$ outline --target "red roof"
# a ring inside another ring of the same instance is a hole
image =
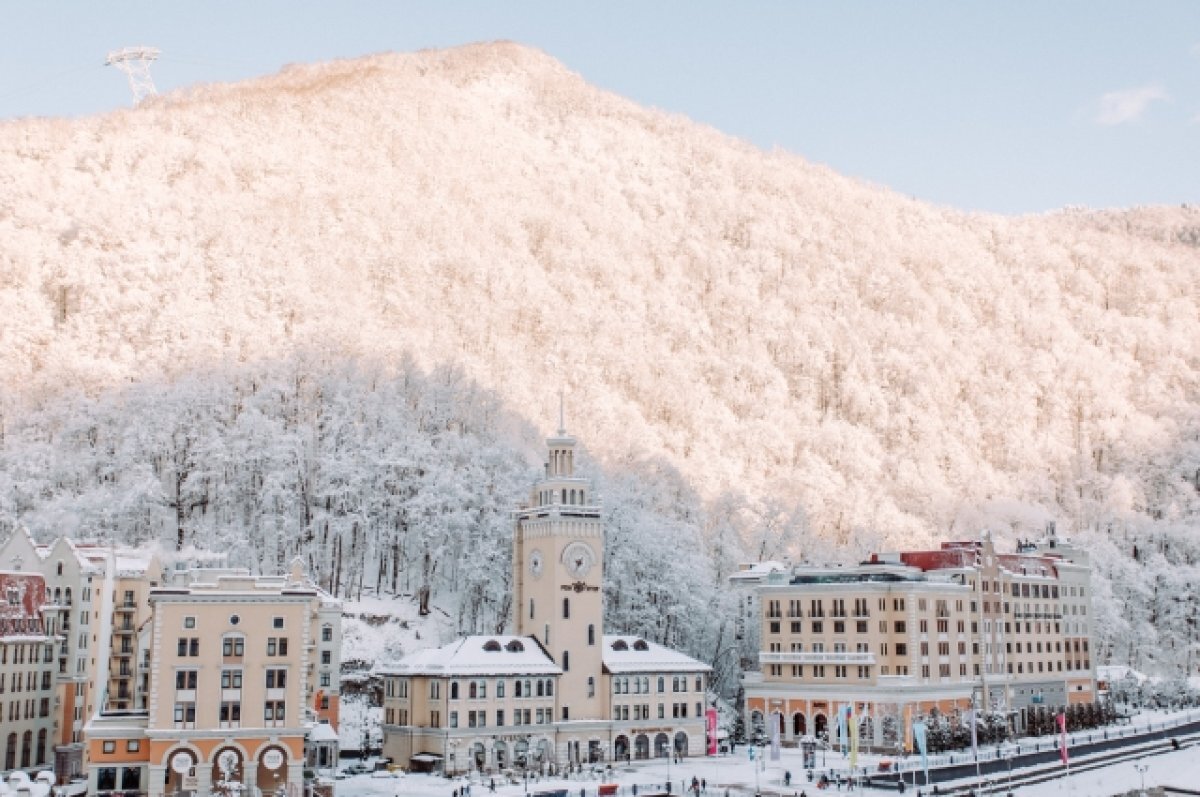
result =
[[[46,589],[44,579],[40,574],[19,572],[0,572],[0,618],[9,619],[40,619],[40,610],[46,599]]]

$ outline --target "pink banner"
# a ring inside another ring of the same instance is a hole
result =
[[[707,747],[707,754],[711,756],[717,754],[718,750],[718,713],[716,708],[707,708],[706,713]]]
[[[1056,721],[1060,731],[1060,755],[1064,765],[1068,765],[1069,760],[1068,755],[1068,747],[1067,726],[1065,713],[1061,713],[1057,715]]]

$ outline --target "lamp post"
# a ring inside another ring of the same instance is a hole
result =
[[[1141,786],[1140,790],[1142,795],[1145,795],[1145,772],[1149,769],[1149,765],[1141,762],[1134,763],[1135,770],[1139,773],[1141,780]]]

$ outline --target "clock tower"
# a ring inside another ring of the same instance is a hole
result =
[[[529,502],[518,510],[514,541],[514,623],[516,634],[536,637],[563,671],[556,700],[559,721],[604,719],[604,705],[601,692],[603,613],[603,558],[604,528],[599,506],[594,502],[590,482],[574,475],[575,440],[560,426],[556,435],[547,439],[548,455],[543,477],[533,487]]]

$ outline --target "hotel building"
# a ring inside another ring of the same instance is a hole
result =
[[[42,579],[40,611],[48,645],[41,680],[55,680],[49,718],[41,716],[44,701],[37,703],[36,717],[55,744],[53,761],[37,755],[38,728],[30,728],[34,746],[28,764],[22,763],[20,730],[12,768],[47,769],[52,762],[59,783],[76,775],[87,776],[89,794],[137,792],[155,796],[182,791],[205,793],[255,786],[301,790],[307,737],[324,722],[336,728],[339,706],[341,605],[307,579],[298,561],[286,576],[253,576],[241,568],[192,568],[182,561],[165,570],[157,554],[70,543],[63,539],[42,547],[21,529],[0,547],[0,567],[16,568],[13,577]]]
[[[1085,552],[1050,535],[1042,544],[1022,544],[1014,554],[997,553],[989,536],[979,541],[945,543],[939,550],[878,554],[855,567],[796,567],[787,573],[772,573],[755,585],[762,609],[760,671],[744,676],[748,727],[761,732],[777,722],[784,742],[809,734],[833,740],[836,711],[847,706],[867,717],[860,737],[864,743],[881,749],[911,744],[907,734],[913,718],[936,711],[949,716],[976,706],[1007,713],[1014,732],[1023,732],[1030,709],[1096,701],[1097,697],[1091,638],[1090,569]]]
[[[415,653],[384,669],[384,753],[401,765],[458,772],[466,769],[495,770],[657,757],[703,754],[707,744],[705,718],[710,667],[683,654],[640,638],[603,634],[604,522],[589,481],[574,475],[575,439],[561,430],[547,441],[549,449],[544,478],[534,485],[529,502],[517,510],[513,554],[513,635],[470,636],[439,648]]]

